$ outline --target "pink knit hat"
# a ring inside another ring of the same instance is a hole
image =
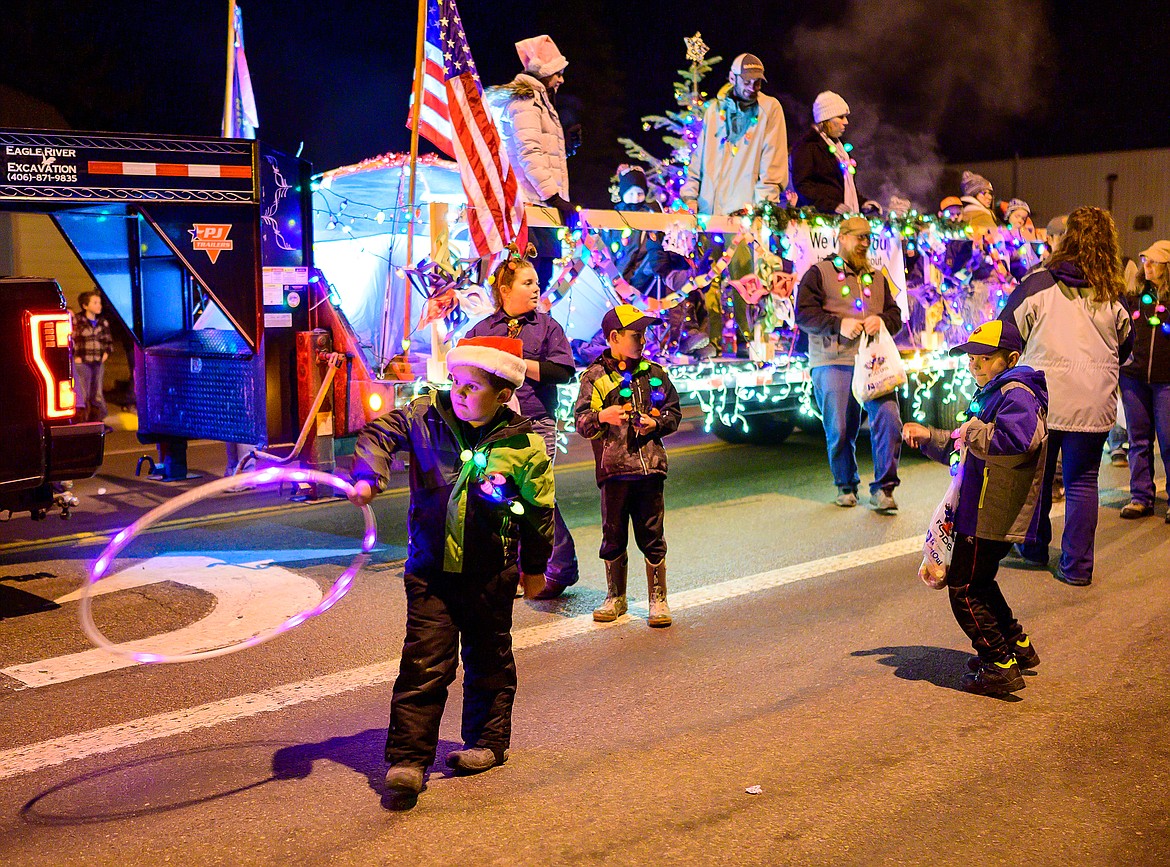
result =
[[[569,63],[561,53],[551,38],[547,34],[521,40],[515,44],[516,49],[525,72],[538,78],[544,78],[563,71]]]

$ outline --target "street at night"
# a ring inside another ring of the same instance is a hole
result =
[[[1,622],[4,671],[0,736],[0,858],[5,864],[314,863],[560,864],[1159,863],[1168,847],[1168,663],[1162,644],[1170,618],[1165,562],[1170,546],[1161,517],[1130,523],[1115,518],[1126,471],[1103,467],[1097,575],[1091,588],[1065,587],[1045,571],[1003,568],[1000,580],[1044,661],[1009,701],[959,691],[970,650],[945,601],[916,578],[923,526],[947,481],[943,468],[907,455],[896,517],[834,507],[825,495],[823,440],[801,433],[777,447],[732,446],[695,431],[688,421],[672,445],[667,523],[673,628],[647,630],[640,571],[631,570],[631,613],[610,626],[594,624],[589,612],[604,596],[595,483],[585,442],[576,440],[558,472],[558,491],[581,556],[583,580],[558,601],[516,601],[514,636],[520,678],[508,763],[479,777],[450,777],[441,756],[458,745],[458,681],[444,717],[439,761],[414,809],[398,810],[383,788],[385,727],[404,623],[401,563],[406,497],[390,493],[376,501],[380,547],[350,594],[332,610],[266,645],[207,662],[123,668],[34,687],[21,683],[69,671],[69,659],[91,648],[79,628],[76,602],[52,603],[78,590],[103,541],[36,542],[54,533],[105,533],[121,526],[108,511],[114,498],[132,510],[171,494],[166,485],[129,480],[136,453],[127,435],[113,435],[108,469],[77,486],[82,505],[73,522],[7,523],[0,576],[8,618]],[[162,582],[107,595],[95,605],[98,623],[120,641],[184,629],[210,614],[209,594],[169,579],[167,562],[197,553],[236,582],[282,598],[280,586],[306,579],[323,591],[356,550],[361,520],[346,502],[281,506],[288,493],[235,493],[205,506],[210,521],[189,514],[135,542],[118,568],[149,562]],[[221,449],[192,444],[192,464],[215,473]]]
[[[1170,863],[1170,122],[1166,17],[1149,4],[984,0],[980,3],[560,0],[289,3],[6,0],[0,101],[0,867],[271,865],[693,865],[1157,867]]]

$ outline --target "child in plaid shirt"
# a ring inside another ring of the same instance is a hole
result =
[[[74,314],[73,329],[73,374],[76,399],[76,417],[79,422],[104,420],[107,409],[103,394],[104,364],[113,348],[113,340],[109,322],[102,315],[102,298],[98,292],[83,292],[79,297],[80,310]]]

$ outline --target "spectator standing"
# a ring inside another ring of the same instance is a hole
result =
[[[1134,335],[1133,354],[1120,370],[1120,388],[1128,429],[1131,502],[1121,509],[1121,517],[1131,519],[1153,515],[1156,491],[1154,481],[1154,444],[1156,440],[1161,451],[1164,467],[1170,472],[1170,309],[1170,241],[1159,240],[1141,254],[1142,275],[1139,279],[1132,316]],[[1170,510],[1165,521],[1170,524]]]
[[[1093,207],[1081,207],[1069,214],[1067,231],[1044,267],[1036,269],[1012,292],[999,318],[1016,324],[1026,345],[1020,363],[1044,372],[1049,390],[1049,440],[1037,542],[1017,549],[1026,561],[1047,567],[1052,531],[1049,515],[1058,458],[1061,462],[1066,504],[1066,514],[1056,578],[1073,586],[1086,586],[1092,581],[1095,531],[1098,519],[1098,477],[1103,447],[1116,418],[1119,364],[1129,357],[1133,339],[1130,316],[1121,300],[1124,288],[1116,227],[1107,211]]]
[[[813,106],[813,126],[795,143],[792,154],[792,182],[798,196],[798,206],[812,207],[826,214],[861,213],[861,201],[856,184],[856,161],[851,155],[852,145],[843,142],[841,138],[848,126],[850,110],[846,101],[837,92],[825,91],[817,96]]]
[[[79,310],[73,314],[73,373],[76,402],[75,416],[78,421],[103,421],[108,411],[104,397],[104,365],[113,349],[112,331],[108,320],[102,316],[102,298],[99,292],[87,291],[79,296]]]

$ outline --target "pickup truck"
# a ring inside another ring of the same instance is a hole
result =
[[[72,371],[72,318],[56,280],[41,278],[0,278],[0,377],[4,383],[0,390],[0,517],[28,511],[35,520],[43,519],[49,510],[57,507],[65,519],[76,501],[64,488],[64,482],[94,476],[104,457],[104,425],[100,422],[76,423]]]

